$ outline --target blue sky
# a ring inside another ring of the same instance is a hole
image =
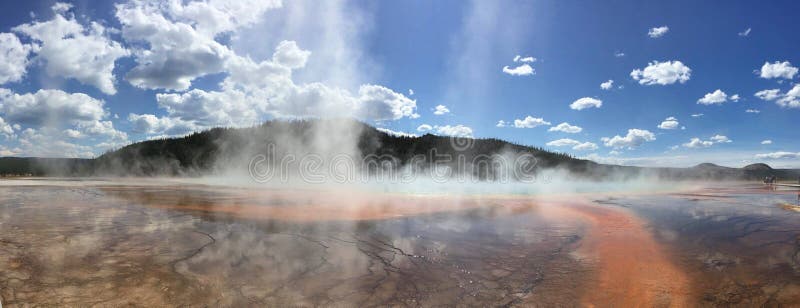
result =
[[[216,126],[241,126],[279,117],[352,116],[397,133],[456,135],[499,138],[610,163],[651,166],[688,166],[707,161],[735,167],[758,161],[781,167],[800,167],[800,134],[796,127],[800,113],[800,57],[799,24],[792,14],[800,5],[790,1],[761,2],[729,1],[413,1],[349,2],[279,1],[181,2],[33,1],[0,5],[0,74],[0,156],[75,156],[90,157],[131,142],[161,136],[179,135]]]

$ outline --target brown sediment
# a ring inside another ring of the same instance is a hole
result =
[[[781,208],[788,211],[800,212],[800,206],[786,203],[782,204],[779,204],[780,208]]]
[[[588,227],[575,255],[594,269],[594,279],[581,298],[583,304],[590,306],[688,306],[689,280],[686,274],[673,264],[665,250],[653,237],[643,221],[627,210],[597,206],[580,196],[531,199],[523,197],[459,198],[448,196],[420,196],[393,194],[348,194],[339,192],[283,191],[248,192],[244,194],[237,194],[237,198],[222,197],[218,200],[209,200],[209,196],[174,193],[149,193],[138,190],[103,188],[104,193],[134,201],[155,208],[229,215],[236,218],[257,219],[272,219],[294,221],[314,221],[347,220],[354,221],[386,219],[490,206],[502,207],[512,212],[527,208],[535,208],[551,222],[571,226],[584,225]],[[711,193],[707,197],[717,197]],[[701,194],[692,194],[695,198]]]
[[[177,190],[172,192],[164,193],[169,187],[153,191],[113,187],[101,187],[101,191],[111,196],[120,197],[150,207],[164,209],[229,215],[229,217],[259,220],[272,219],[292,221],[329,221],[342,220],[353,221],[386,219],[487,206],[483,199],[435,195],[423,195],[419,196],[396,194],[327,192],[319,191],[246,191],[232,197],[221,191],[215,196],[201,195]]]
[[[558,220],[569,216],[578,217],[588,222],[589,226],[581,246],[577,251],[578,256],[595,266],[595,276],[583,295],[581,301],[584,306],[613,307],[681,307],[689,306],[690,298],[690,281],[687,275],[673,263],[664,247],[657,242],[646,228],[644,222],[626,210],[599,207],[579,201],[546,205],[549,210],[544,212],[559,215]]]

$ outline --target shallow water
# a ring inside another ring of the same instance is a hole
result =
[[[661,306],[702,305],[800,305],[800,214],[780,205],[796,202],[796,192],[768,191],[759,187],[709,188],[683,193],[636,194],[604,193],[549,196],[452,196],[305,190],[239,188],[160,181],[36,181],[0,181],[0,295],[3,305],[155,305],[276,306],[290,304],[310,306],[331,305],[361,306],[384,305],[538,305]]]

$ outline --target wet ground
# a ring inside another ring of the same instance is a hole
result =
[[[797,206],[797,192],[764,190],[761,186],[739,185],[671,193],[526,196],[452,196],[304,190],[274,190],[179,184],[171,182],[67,181],[0,181],[0,298],[4,307],[32,304],[66,306],[175,306],[180,305],[203,306],[374,306],[378,305],[445,306],[799,306],[800,300],[800,214],[787,206]]]

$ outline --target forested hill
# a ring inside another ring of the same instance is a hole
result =
[[[476,163],[487,162],[494,154],[511,158],[529,154],[536,158],[536,170],[559,168],[571,176],[595,179],[630,179],[641,175],[666,179],[759,179],[773,174],[783,179],[796,179],[800,174],[799,170],[774,169],[764,164],[755,164],[742,168],[728,168],[705,163],[691,168],[646,168],[600,164],[535,147],[520,145],[496,139],[456,139],[428,134],[419,137],[399,136],[386,133],[358,121],[337,119],[333,120],[277,120],[246,128],[216,128],[182,137],[143,141],[106,153],[94,159],[20,158],[0,157],[0,175],[23,175],[98,176],[116,175],[122,176],[202,176],[232,167],[245,168],[253,154],[267,153],[270,145],[274,146],[274,154],[299,153],[322,153],[335,154],[339,149],[345,154],[355,154],[380,162],[390,161],[395,168],[407,167],[414,157],[425,157],[423,165],[432,163],[432,155],[459,157],[467,162]],[[490,170],[467,170],[482,178],[492,179],[495,175]],[[457,161],[443,162],[436,160],[438,164],[454,167]]]

